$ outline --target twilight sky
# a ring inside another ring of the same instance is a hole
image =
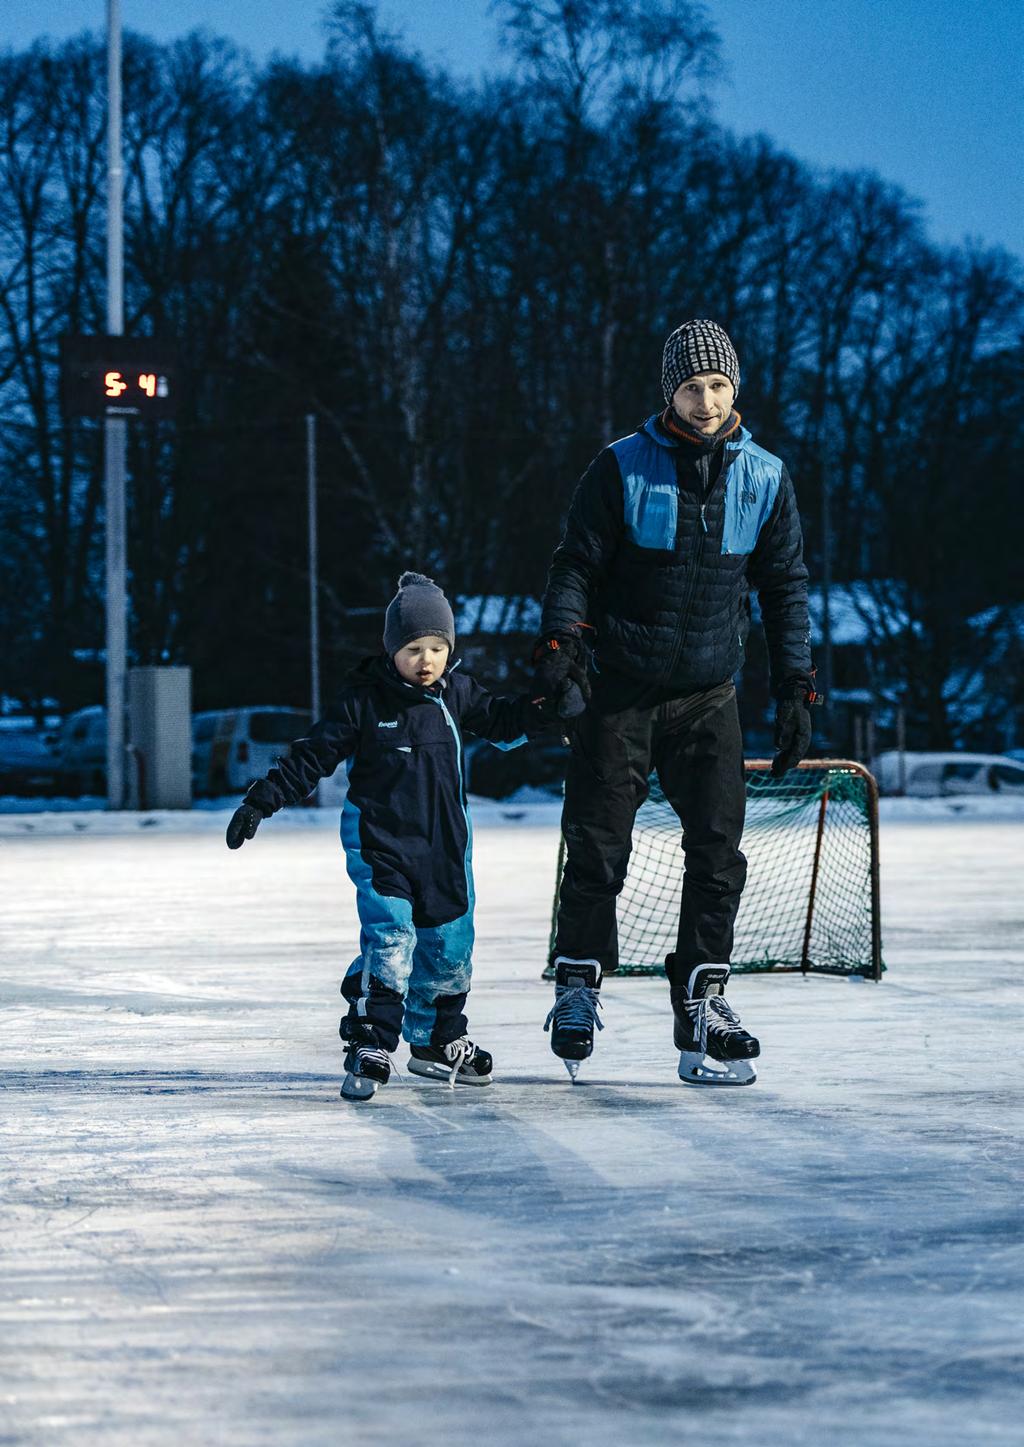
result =
[[[953,244],[968,235],[1024,253],[1024,29],[1024,4],[1017,0],[714,0],[710,8],[722,38],[728,77],[712,92],[719,120],[741,134],[762,131],[800,158],[821,167],[872,168],[922,200],[932,237]],[[323,52],[321,0],[122,0],[125,25],[165,39],[201,25],[226,35],[261,59],[276,50],[312,61]],[[487,0],[382,0],[381,15],[427,56],[467,75],[502,65]],[[105,0],[19,0],[0,15],[0,47],[21,47],[43,33],[58,37],[105,25]]]

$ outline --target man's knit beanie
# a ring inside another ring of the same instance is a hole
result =
[[[385,651],[392,659],[409,641],[426,636],[436,636],[445,640],[450,651],[454,649],[455,627],[453,611],[441,588],[426,576],[415,572],[404,572],[398,582],[398,592],[386,609],[383,637]]]
[[[738,395],[740,379],[739,363],[736,351],[724,329],[712,320],[694,319],[684,323],[669,336],[665,344],[663,356],[662,385],[667,404],[671,405],[674,394],[682,382],[699,373],[718,372],[730,379]]]

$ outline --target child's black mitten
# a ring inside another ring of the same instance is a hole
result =
[[[226,841],[229,848],[237,849],[248,839],[253,838],[264,814],[252,804],[243,802],[235,811],[227,827]]]

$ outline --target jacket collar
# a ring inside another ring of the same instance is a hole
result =
[[[382,653],[367,656],[350,671],[348,681],[353,684],[374,684],[381,685],[401,695],[408,703],[440,698],[448,688],[450,676],[461,664],[461,658],[449,661],[436,689],[426,689],[402,679],[395,668],[392,660]]]
[[[660,413],[654,413],[646,420],[639,430],[660,446],[673,451],[682,445],[682,440],[671,437],[660,424]],[[748,429],[741,423],[737,430],[724,440],[723,445],[736,451],[743,450],[752,440],[752,436]]]

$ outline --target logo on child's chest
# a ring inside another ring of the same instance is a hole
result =
[[[437,709],[419,709],[412,713],[392,719],[378,719],[372,729],[379,746],[386,754],[402,753],[409,754],[428,746],[446,746],[454,749],[453,733]]]

